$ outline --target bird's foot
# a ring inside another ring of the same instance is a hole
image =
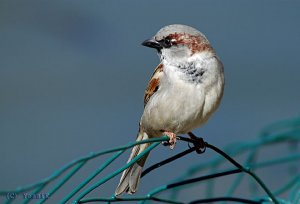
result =
[[[199,154],[201,154],[205,152],[206,148],[206,143],[203,139],[203,138],[198,137],[191,132],[188,132],[189,137],[193,140],[194,140],[194,144],[196,148],[196,152]]]
[[[171,148],[169,149],[174,149],[174,148],[176,145],[177,138],[175,137],[177,137],[175,133],[166,131],[164,131],[163,134],[168,136],[169,137],[169,141],[166,143],[163,144],[165,145],[167,145]]]

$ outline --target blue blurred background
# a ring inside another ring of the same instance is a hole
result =
[[[20,1],[1,0],[0,5],[0,151],[1,158],[0,189],[13,189],[18,186],[38,181],[73,159],[93,151],[98,151],[125,144],[135,139],[139,120],[143,110],[143,95],[147,82],[159,60],[154,50],[143,47],[139,43],[153,35],[163,26],[175,23],[186,24],[197,28],[207,36],[224,64],[226,81],[224,98],[219,109],[206,125],[194,132],[211,143],[221,147],[236,141],[249,141],[255,138],[258,132],[264,125],[277,120],[299,116],[300,86],[300,59],[299,55],[300,37],[300,1],[237,1],[208,0],[196,1],[131,1],[123,2],[111,0],[101,1]],[[145,191],[162,184],[175,177],[169,174],[170,169],[165,168],[142,184]],[[186,148],[186,144],[179,144],[176,151],[171,151],[164,147],[157,148],[150,159],[149,164],[166,157]],[[205,161],[207,157],[203,155],[181,160],[176,163],[178,171],[182,171],[188,166],[198,162]],[[102,190],[109,194],[113,193],[117,179]],[[117,161],[116,167],[124,164],[129,153]],[[100,162],[94,166],[89,166],[91,170],[99,166]]]

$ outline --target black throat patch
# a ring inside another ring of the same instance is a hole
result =
[[[177,66],[178,70],[178,71],[182,72],[183,77],[182,78],[182,79],[191,83],[202,83],[205,77],[205,72],[208,70],[195,65],[195,63],[191,62],[192,63],[181,64]]]

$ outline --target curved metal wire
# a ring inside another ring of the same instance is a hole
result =
[[[241,142],[229,145],[222,150],[206,142],[200,143],[202,141],[194,137],[190,139],[183,137],[178,137],[178,139],[193,145],[187,149],[173,156],[155,164],[144,170],[142,177],[155,170],[193,152],[204,153],[206,147],[219,155],[214,160],[193,166],[188,168],[184,174],[168,184],[156,188],[152,190],[145,196],[129,196],[120,198],[112,197],[89,198],[88,195],[95,190],[133,164],[140,158],[158,146],[161,142],[170,140],[167,136],[131,143],[127,145],[111,149],[105,151],[93,152],[88,155],[72,161],[48,177],[38,182],[11,190],[0,191],[0,196],[4,197],[5,203],[13,203],[21,200],[16,199],[20,194],[29,192],[34,195],[39,194],[42,190],[51,185],[49,192],[45,197],[38,199],[23,198],[20,202],[25,203],[33,202],[40,203],[48,202],[51,203],[51,197],[62,187],[89,162],[98,157],[109,154],[113,154],[98,168],[83,181],[74,187],[72,191],[61,199],[60,203],[66,203],[70,202],[75,203],[106,202],[140,201],[140,203],[144,203],[148,201],[153,201],[165,203],[186,203],[177,198],[178,192],[182,190],[184,186],[191,184],[198,184],[205,182],[207,185],[207,193],[206,197],[200,199],[195,196],[189,203],[205,203],[226,201],[244,203],[300,203],[300,176],[299,172],[294,175],[285,183],[276,190],[271,191],[262,180],[255,172],[255,170],[267,167],[285,164],[295,163],[299,163],[300,158],[300,154],[295,144],[298,144],[300,140],[300,118],[279,122],[271,125],[263,129],[258,139],[251,142]],[[109,166],[128,149],[143,143],[152,143],[147,149],[130,162],[112,172],[98,181],[90,184],[95,178]],[[253,197],[253,199],[247,199],[233,196],[242,181],[247,175],[251,177],[254,183],[262,188],[265,193],[265,197]],[[265,161],[256,162],[259,150],[266,146],[270,146],[282,143],[292,144],[293,147],[288,155],[285,155]],[[214,181],[219,177],[225,177],[229,175],[236,175],[225,196],[214,196],[213,191]],[[245,152],[249,153],[244,166],[232,158]],[[234,168],[230,169],[220,169],[220,166],[226,162],[231,163]],[[279,196],[286,192],[290,193],[289,200],[282,200]],[[205,174],[202,176],[194,177],[192,176],[205,170],[210,170],[209,174]],[[169,198],[162,197],[159,195],[166,191],[171,193]]]

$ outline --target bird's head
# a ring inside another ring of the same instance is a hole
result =
[[[142,45],[152,48],[156,49],[163,59],[170,60],[188,58],[198,53],[205,52],[213,52],[213,49],[210,44],[206,37],[199,31],[189,26],[177,24],[169,25],[164,27],[158,31],[156,35],[152,38],[144,41]]]

